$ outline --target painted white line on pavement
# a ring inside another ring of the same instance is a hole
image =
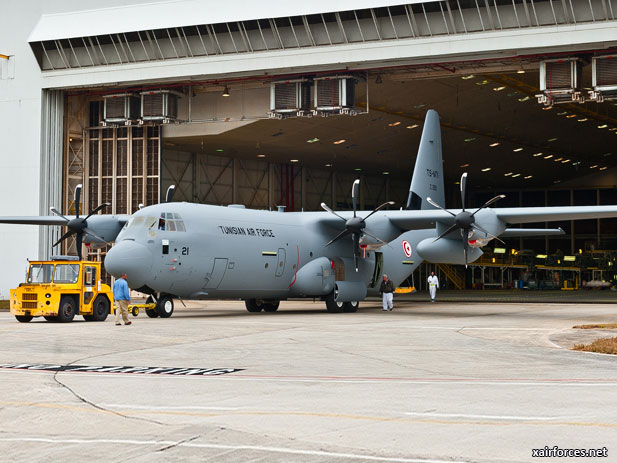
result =
[[[496,415],[459,414],[432,413],[428,412],[424,413],[420,412],[406,412],[404,415],[440,418],[459,418],[482,419],[496,420],[519,421],[551,421],[553,420],[564,419],[564,417],[544,417],[522,416]]]
[[[275,447],[247,445],[231,445],[188,442],[165,440],[156,440],[92,439],[57,439],[37,437],[18,437],[14,438],[0,438],[0,442],[35,442],[66,445],[67,444],[116,444],[150,446],[174,446],[190,448],[212,449],[223,450],[246,450],[285,454],[315,456],[333,458],[343,458],[366,461],[378,461],[400,463],[452,463],[452,459],[444,460],[417,458],[385,457],[347,453],[331,452],[319,450],[298,449]],[[466,460],[455,460],[459,463],[472,463]]]

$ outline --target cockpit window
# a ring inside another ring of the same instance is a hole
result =
[[[144,222],[146,217],[144,216],[135,216],[130,218],[128,224],[127,228],[131,228],[141,226]]]
[[[164,231],[177,232],[184,232],[186,231],[184,223],[180,215],[176,213],[167,213],[163,212],[158,220],[158,229]]]

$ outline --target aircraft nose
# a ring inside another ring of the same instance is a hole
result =
[[[112,275],[117,278],[126,272],[129,287],[136,289],[145,285],[148,276],[151,272],[152,262],[152,255],[146,247],[131,240],[125,240],[115,244],[107,253],[104,264],[107,271]]]

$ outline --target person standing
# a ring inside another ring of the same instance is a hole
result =
[[[117,306],[115,314],[115,325],[120,327],[120,315],[121,315],[125,325],[131,325],[132,323],[128,318],[128,306],[130,301],[130,297],[126,274],[122,274],[120,278],[115,282],[113,287],[114,299]]]
[[[427,280],[429,285],[429,291],[431,298],[431,302],[435,302],[436,292],[439,286],[439,282],[438,278],[433,271],[431,274],[428,278]]]
[[[387,274],[383,274],[383,280],[380,287],[380,291],[382,295],[383,307],[382,311],[393,311],[393,294],[395,289],[392,281],[388,278]]]

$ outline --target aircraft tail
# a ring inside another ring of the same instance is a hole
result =
[[[413,173],[406,209],[410,210],[435,209],[425,199],[429,197],[438,204],[445,208],[445,200],[443,170],[441,136],[440,125],[438,113],[434,110],[429,110],[426,115],[424,126]]]

